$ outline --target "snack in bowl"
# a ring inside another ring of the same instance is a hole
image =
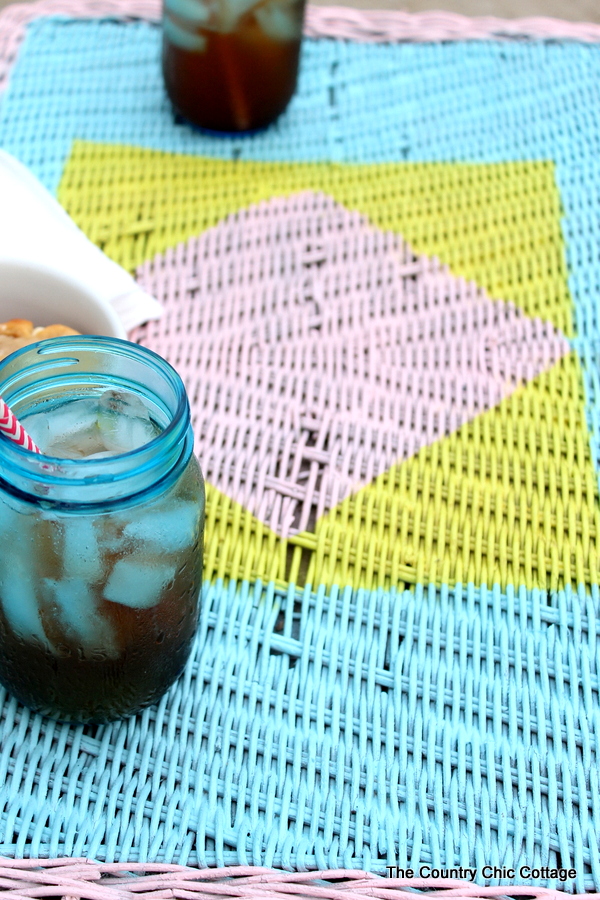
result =
[[[68,335],[76,335],[81,333],[71,328],[60,324],[55,324],[43,327],[42,326],[34,327],[30,320],[15,318],[0,324],[0,359],[4,358],[14,351],[32,343],[45,339]]]

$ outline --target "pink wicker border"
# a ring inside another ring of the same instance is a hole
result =
[[[53,860],[0,860],[0,888],[7,900],[24,900],[61,895],[66,900],[168,900],[175,897],[184,900],[209,900],[231,898],[252,898],[256,900],[290,900],[291,895],[316,900],[429,900],[462,900],[499,900],[509,892],[511,897],[534,897],[538,900],[566,900],[562,891],[531,886],[483,886],[453,879],[391,879],[358,870],[331,870],[316,872],[283,872],[260,867],[240,866],[200,870],[193,867],[155,863],[98,863],[81,858],[60,858]],[[598,892],[567,896],[574,900],[600,900]]]
[[[433,10],[415,14],[400,11],[376,10],[360,10],[340,6],[320,7],[308,5],[304,32],[310,37],[334,37],[374,43],[397,41],[437,41],[529,38],[534,39],[563,39],[591,43],[600,42],[600,24],[568,21],[544,17],[536,17],[510,20],[491,17],[472,18],[449,12]],[[37,17],[53,15],[65,15],[80,18],[91,18],[109,15],[120,18],[158,20],[160,16],[160,0],[37,0],[33,2],[12,4],[0,11],[0,92],[6,87],[10,70],[15,60],[28,23]]]
[[[35,2],[15,3],[4,8],[0,13],[0,94],[6,89],[11,69],[16,59],[20,45],[24,38],[27,24],[38,17],[56,15],[62,15],[80,18],[97,18],[108,16],[125,19],[140,19],[157,20],[160,15],[160,0],[35,0]]]
[[[565,39],[591,43],[600,42],[600,24],[571,22],[547,17],[534,17],[519,19],[504,19],[492,17],[480,17],[472,18],[446,11],[431,10],[416,14],[393,10],[360,10],[339,6],[323,7],[309,6],[305,31],[309,36],[345,38],[365,42],[409,41],[416,42],[526,38],[533,39]]]

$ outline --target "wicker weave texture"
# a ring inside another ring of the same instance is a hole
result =
[[[414,45],[396,43],[402,19],[374,19],[350,41],[312,37],[305,42],[298,94],[275,128],[250,138],[214,140],[175,120],[163,94],[157,62],[160,30],[151,21],[118,22],[113,15],[101,20],[37,18],[27,27],[0,106],[0,141],[42,177],[86,233],[166,303],[165,318],[131,335],[162,353],[183,373],[192,403],[197,444],[209,482],[206,573],[199,640],[185,674],[159,706],[128,722],[76,729],[36,718],[3,695],[0,735],[0,848],[7,856],[75,856],[218,866],[263,865],[295,869],[356,868],[382,873],[390,865],[576,867],[570,890],[600,887],[599,819],[599,402],[598,353],[600,177],[597,163],[600,48],[593,43],[498,40]],[[323,13],[323,30],[330,35],[335,14]]]

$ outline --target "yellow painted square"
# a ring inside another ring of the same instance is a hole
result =
[[[579,360],[572,354],[501,403],[447,437],[394,467],[321,518],[315,529],[284,541],[235,502],[208,486],[206,576],[304,582],[375,587],[419,583],[468,581],[556,588],[564,584],[597,581],[599,513],[596,476],[590,454]],[[515,302],[527,315],[548,320],[568,336],[572,334],[573,316],[560,223],[561,208],[552,162],[517,162],[492,164],[408,163],[373,165],[231,161],[179,155],[133,147],[79,142],[74,145],[59,188],[59,199],[77,223],[106,253],[130,271],[251,204],[309,189],[326,193],[350,210],[359,210],[375,226],[400,233],[416,252],[439,257],[456,275],[475,280],[494,299]]]

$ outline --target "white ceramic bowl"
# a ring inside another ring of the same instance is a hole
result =
[[[114,310],[94,296],[88,289],[69,277],[30,263],[0,259],[0,323],[15,318],[27,319],[33,322],[34,327],[60,324],[68,326],[84,334],[98,334],[127,339],[127,335],[121,321]]]

